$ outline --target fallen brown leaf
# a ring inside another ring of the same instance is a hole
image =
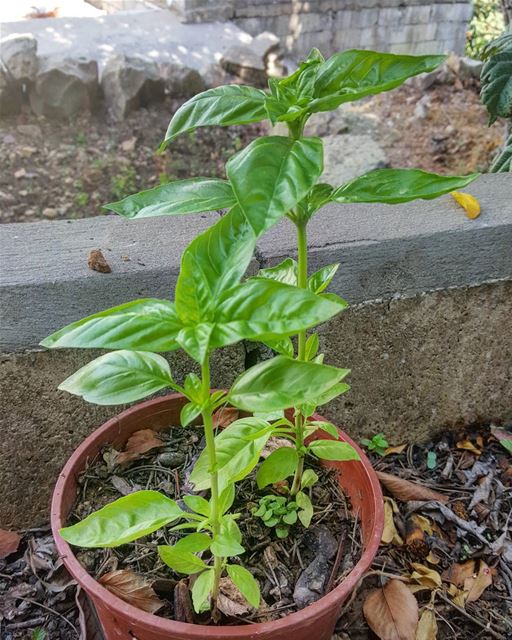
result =
[[[399,513],[399,510],[394,500],[388,497],[384,497],[384,527],[381,539],[382,544],[394,544],[398,546],[403,545],[403,540],[396,528],[393,516],[394,513]]]
[[[422,613],[417,628],[415,640],[437,640],[437,625],[435,613],[431,607],[426,607]]]
[[[416,630],[418,623],[418,606],[415,598],[405,584],[398,580],[391,579],[384,587],[372,591],[366,599],[363,606],[363,613],[372,631],[382,640],[415,640]]]
[[[473,444],[470,440],[466,439],[465,439],[456,443],[456,448],[459,449],[465,450],[475,454],[475,455],[480,456],[482,452],[482,451]]]
[[[442,573],[442,578],[445,582],[449,582],[459,588],[463,587],[464,583],[468,578],[472,578],[475,573],[475,560],[469,560],[463,563],[454,563]]]
[[[115,463],[119,465],[127,463],[139,459],[142,455],[155,448],[162,447],[164,443],[159,437],[155,431],[151,429],[144,429],[133,433],[128,440],[125,447],[125,451],[119,453],[115,458]]]
[[[220,592],[217,601],[217,608],[226,615],[231,617],[236,616],[244,616],[251,610],[250,606],[229,577],[225,577],[220,579]]]
[[[486,588],[492,585],[492,575],[491,570],[484,561],[480,561],[480,567],[477,575],[466,579],[464,583],[464,591],[468,591],[466,602],[474,602],[479,599]]]
[[[130,570],[117,570],[108,573],[102,576],[99,581],[105,588],[126,602],[142,610],[150,613],[154,613],[160,609],[164,604],[158,597],[154,591],[150,583],[140,576]]]
[[[389,447],[385,450],[383,455],[384,457],[393,454],[399,454],[403,452],[407,446],[407,444],[402,444],[404,445],[393,446]]]
[[[266,445],[261,453],[261,457],[265,459],[272,453],[276,450],[282,447],[293,447],[294,445],[288,439],[279,437],[272,437],[268,440]]]
[[[3,559],[7,557],[11,554],[16,552],[18,548],[21,541],[21,536],[17,533],[13,531],[9,531],[0,529],[0,559]]]
[[[223,428],[229,426],[233,422],[239,418],[239,410],[233,407],[222,407],[215,412],[212,417],[213,419],[213,425],[216,429],[218,427]]]
[[[111,273],[111,268],[100,249],[95,249],[90,251],[88,258],[88,265],[90,269],[102,273]]]
[[[431,589],[441,588],[442,582],[440,574],[435,569],[431,569],[420,563],[410,563],[414,570],[411,574],[411,579],[421,585]]]
[[[442,494],[423,486],[384,472],[375,471],[382,485],[397,499],[405,502],[412,501],[430,501],[434,500],[444,503],[448,501],[447,497]]]

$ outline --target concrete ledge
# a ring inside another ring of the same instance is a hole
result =
[[[383,430],[393,443],[426,440],[439,430],[477,421],[502,421],[512,418],[512,331],[512,181],[509,175],[485,175],[467,189],[481,200],[482,216],[471,222],[448,195],[436,201],[397,206],[328,206],[315,217],[310,230],[311,271],[330,262],[342,262],[332,288],[353,306],[319,330],[327,362],[352,369],[351,391],[325,408],[323,412],[358,438]],[[75,446],[100,423],[120,410],[115,407],[94,407],[56,389],[59,382],[97,355],[87,351],[44,352],[36,349],[38,342],[52,331],[87,314],[142,296],[169,297],[176,281],[182,251],[191,239],[218,218],[216,213],[199,216],[128,221],[113,217],[74,221],[2,225],[0,243],[0,411],[3,437],[0,449],[0,523],[3,528],[32,526],[45,520],[54,478]],[[252,269],[272,265],[294,252],[293,228],[284,221],[261,239]],[[243,344],[216,353],[214,385],[227,386],[251,359]],[[112,274],[100,274],[87,268],[88,252],[100,247],[112,267]],[[170,354],[171,365],[179,380],[191,365],[180,353]]]
[[[181,253],[190,241],[216,219],[215,213],[205,215],[128,221],[112,216],[84,220],[3,225],[0,243],[0,261],[3,267],[0,277],[0,352],[34,348],[42,338],[63,325],[105,308],[143,296],[168,297],[173,289],[179,270]],[[450,196],[398,206],[378,205],[329,205],[312,220],[309,235],[311,251],[310,272],[330,262],[340,262],[341,266],[331,288],[352,303],[402,295],[411,296],[425,291],[470,285],[512,277],[512,180],[506,175],[484,175],[466,190],[480,199],[483,213],[477,220],[470,221]],[[257,258],[261,267],[275,264],[296,251],[292,224],[285,220],[265,234],[258,244]],[[90,270],[87,265],[88,252],[99,247],[112,267],[112,274],[101,274]]]

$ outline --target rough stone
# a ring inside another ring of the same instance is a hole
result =
[[[196,69],[188,67],[184,65],[173,63],[162,63],[159,67],[159,73],[164,82],[165,92],[172,97],[181,98],[189,98],[205,90],[206,86],[205,81],[201,75]]]
[[[163,99],[166,85],[160,75],[157,63],[142,56],[129,56],[121,55],[109,59],[101,74],[101,84],[107,105],[112,115],[117,119],[122,120],[130,111],[155,101]]]
[[[19,113],[23,100],[22,87],[12,79],[8,77],[4,71],[0,68],[0,115],[14,115]]]
[[[265,61],[270,53],[276,52],[280,46],[280,38],[270,32],[266,31],[253,38],[249,45],[249,46],[257,56]]]
[[[246,82],[260,85],[265,83],[267,76],[265,63],[262,57],[253,51],[249,46],[239,45],[235,45],[227,50],[223,55],[220,61],[220,66],[229,73],[234,75],[244,82]]]
[[[372,136],[364,135],[341,134],[343,135],[328,135],[323,138],[324,146],[324,172],[321,177],[321,181],[337,186],[354,178],[373,170],[387,166],[388,160],[383,148]]]
[[[34,80],[37,69],[37,41],[33,34],[29,33],[11,34],[0,40],[0,53],[2,61],[6,68],[10,77],[17,81],[30,81]]]
[[[29,99],[32,110],[37,114],[52,118],[68,118],[80,112],[94,109],[98,101],[98,66],[96,61],[82,57],[72,59],[68,58],[49,57],[40,59],[35,81],[29,91]]]
[[[459,76],[461,80],[474,79],[479,79],[482,69],[483,65],[482,61],[473,59],[468,57],[461,57],[460,59]]]

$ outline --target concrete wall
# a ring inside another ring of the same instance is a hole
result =
[[[320,329],[322,346],[330,363],[351,368],[351,391],[323,411],[357,438],[383,430],[394,443],[427,439],[440,430],[473,421],[506,420],[512,417],[512,343],[510,319],[512,315],[512,182],[507,175],[484,176],[466,190],[480,198],[483,215],[470,222],[451,197],[399,206],[371,205],[328,206],[312,220],[310,234],[311,270],[329,262],[342,262],[331,289],[348,300],[353,307]],[[97,426],[119,409],[95,407],[56,390],[58,383],[98,353],[78,351],[46,352],[36,349],[39,340],[55,329],[82,316],[140,296],[169,296],[177,277],[181,252],[194,235],[214,221],[217,214],[129,221],[113,218],[3,225],[0,243],[0,416],[2,437],[0,447],[0,528],[30,526],[45,520],[53,481],[72,449]],[[285,220],[261,239],[253,268],[272,265],[295,250],[291,225]],[[214,384],[228,385],[253,355],[251,345],[239,345],[218,353]],[[92,248],[101,248],[112,267],[112,274],[100,274],[87,268],[87,255]],[[191,364],[180,354],[172,354],[171,364],[179,380]]]
[[[326,55],[345,48],[359,48],[385,50],[397,53],[410,53],[417,54],[455,51],[458,55],[463,53],[467,27],[472,11],[470,0],[352,0],[252,0],[180,0],[188,21],[231,20],[254,36],[266,30],[271,31],[282,38],[288,51],[297,55],[304,55],[313,47],[319,47]]]

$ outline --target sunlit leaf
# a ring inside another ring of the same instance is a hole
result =
[[[428,200],[464,187],[477,178],[481,174],[475,173],[464,176],[443,176],[417,169],[376,169],[337,188],[332,195],[332,200],[342,203],[382,203],[391,204],[404,203],[418,199],[424,199]]]
[[[160,545],[158,548],[158,552],[160,557],[163,562],[176,572],[191,575],[199,572],[207,568],[207,565],[197,556],[191,552],[171,546]]]
[[[260,235],[292,209],[303,199],[323,171],[323,146],[320,138],[307,138],[296,140],[288,137],[271,136],[257,139],[227,162],[226,171],[241,210],[251,225],[256,236]]]
[[[122,350],[109,353],[99,357],[83,367],[59,385],[59,389],[82,397],[89,402],[101,405],[115,405],[133,402],[174,384],[172,378],[168,362],[161,356],[149,352],[131,351]]]
[[[165,352],[178,348],[175,338],[182,326],[173,303],[167,300],[149,299],[139,299],[92,315],[66,326],[43,340],[41,346],[52,348],[72,347],[79,348],[129,349],[145,351]]]
[[[119,499],[94,512],[78,523],[60,530],[60,535],[71,544],[82,547],[115,547],[136,540],[157,530],[184,515],[177,503],[156,491],[137,491]]]
[[[210,594],[212,590],[214,582],[214,569],[207,569],[198,575],[195,580],[191,590],[192,599],[194,610],[198,613],[207,610],[209,607]]]
[[[229,576],[244,597],[253,608],[258,608],[260,603],[260,591],[258,583],[251,573],[243,567],[238,565],[228,564],[226,568]]]
[[[242,86],[233,84],[213,88],[198,94],[186,102],[177,110],[172,119],[167,130],[164,144],[169,143],[180,134],[189,132],[199,127],[217,125],[224,126],[245,124],[262,120],[267,118],[265,103],[266,94],[261,90],[248,86]]]
[[[307,450],[320,458],[326,460],[340,461],[359,460],[360,456],[352,446],[345,442],[330,440],[319,440],[321,439],[312,441]]]
[[[296,449],[291,447],[281,447],[270,454],[260,466],[256,475],[256,480],[259,490],[270,484],[278,482],[294,474],[298,464],[298,454]]]

